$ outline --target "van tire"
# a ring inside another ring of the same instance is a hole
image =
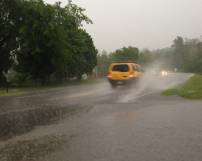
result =
[[[115,83],[110,83],[112,89],[115,89],[117,86]]]

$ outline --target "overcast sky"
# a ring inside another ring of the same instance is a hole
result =
[[[96,46],[99,50],[103,50],[112,51],[116,49],[121,48],[124,46],[135,46],[139,48],[145,48],[154,49],[166,47],[171,45],[173,39],[178,35],[189,38],[200,37],[202,34],[202,0],[73,0],[73,2],[77,4],[86,9],[86,14],[93,20],[94,24],[85,26],[86,30],[90,33],[94,40]],[[44,0],[49,3],[53,3],[57,0]],[[63,4],[67,2],[67,0],[60,0]]]

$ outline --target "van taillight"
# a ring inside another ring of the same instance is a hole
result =
[[[130,72],[129,75],[130,79],[131,78],[135,77],[135,72]]]
[[[108,72],[107,76],[108,78],[112,78],[112,76],[110,72]]]

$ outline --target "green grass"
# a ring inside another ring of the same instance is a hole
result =
[[[7,94],[6,88],[0,88],[0,96],[17,96],[31,92],[42,90],[42,91],[45,90],[59,89],[65,87],[65,86],[76,85],[88,85],[97,83],[101,80],[97,79],[93,79],[91,80],[72,81],[67,81],[69,82],[51,84],[43,86],[36,86],[32,85],[19,87],[13,88],[14,87],[9,88],[9,90]]]
[[[202,99],[202,75],[194,75],[194,76],[189,79],[189,80],[184,83],[180,85],[166,90],[161,93],[166,96],[170,96],[174,95],[183,97],[191,99]]]
[[[17,96],[25,93],[26,92],[19,89],[15,89],[11,88],[13,89],[9,89],[8,94],[6,90],[7,89],[0,89],[0,96]]]

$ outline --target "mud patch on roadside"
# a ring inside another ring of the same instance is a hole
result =
[[[46,125],[57,122],[58,121],[70,115],[77,113],[78,111],[87,109],[89,108],[74,105],[69,107],[61,107],[46,105],[47,106],[42,106],[40,107],[13,112],[4,113],[0,114],[0,140],[7,140],[17,135],[23,134],[30,131],[36,127],[37,126]]]
[[[0,150],[0,161],[36,161],[45,156],[56,151],[61,149],[64,143],[66,143],[65,136],[45,136],[31,140],[26,140],[11,142],[6,145],[1,149]]]

